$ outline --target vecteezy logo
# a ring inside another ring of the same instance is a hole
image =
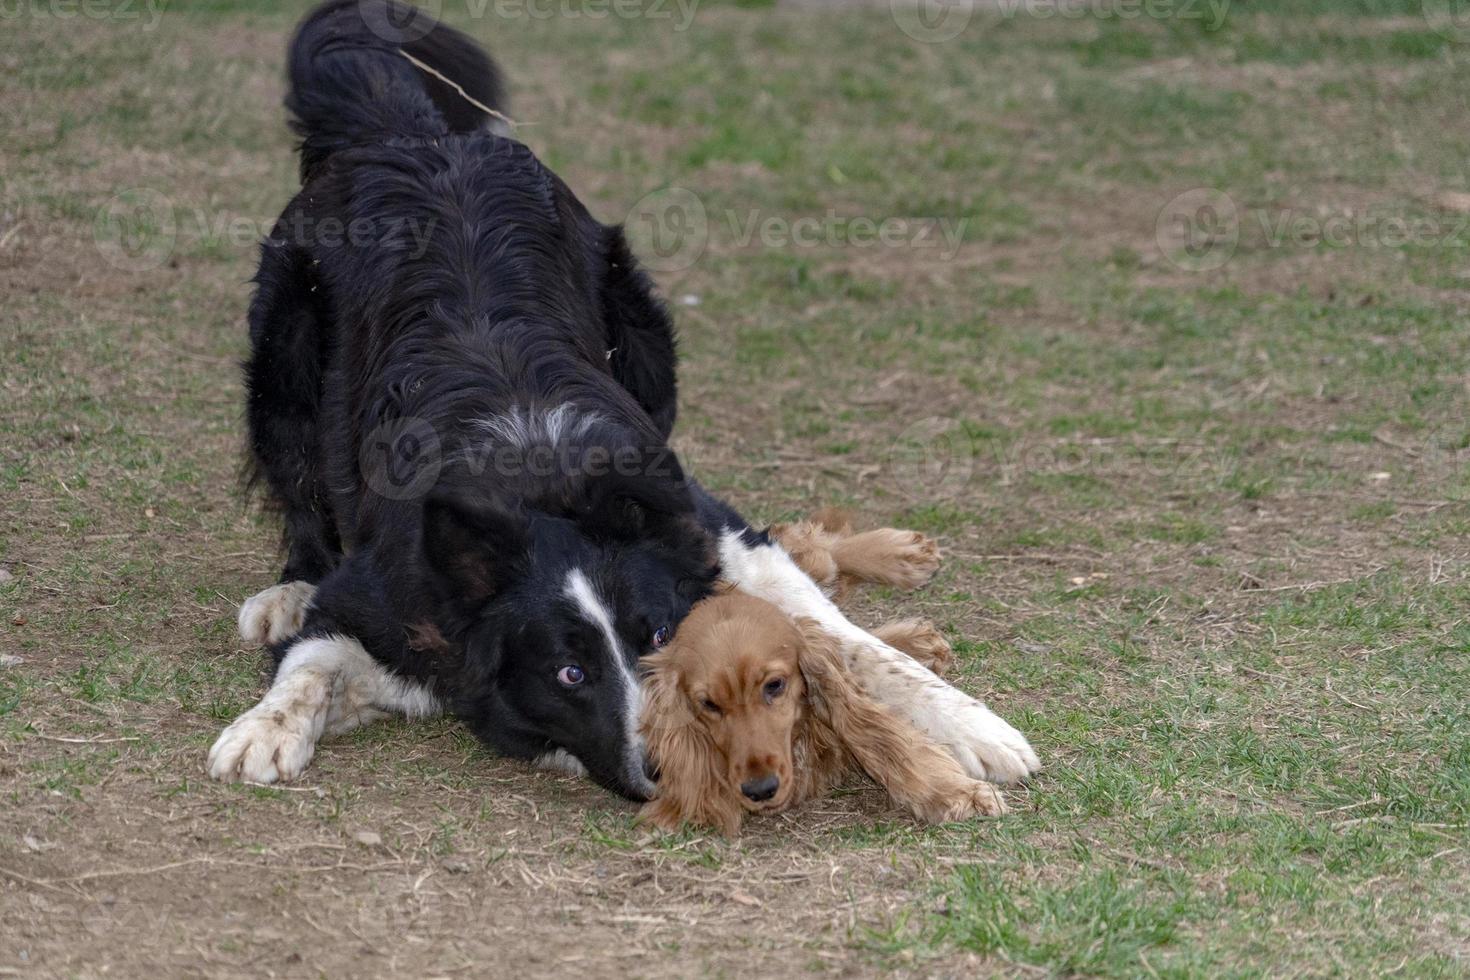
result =
[[[701,257],[708,243],[709,235],[708,217],[702,201],[697,195],[685,188],[674,186],[650,193],[637,202],[627,216],[624,225],[634,251],[646,267],[657,272],[675,272],[687,269]]]
[[[1440,488],[1435,495],[1461,506],[1470,496],[1470,417],[1457,415],[1442,420],[1431,426],[1422,438],[1422,444],[1417,450],[1420,472],[1424,474],[1425,481]]]
[[[421,39],[431,31],[442,12],[442,0],[417,0],[413,3],[385,3],[380,0],[358,0],[358,12],[363,22],[372,33],[391,44],[402,45]]]
[[[1421,13],[1428,26],[1441,36],[1453,42],[1460,43],[1470,42],[1470,0],[1421,0]]]
[[[98,211],[94,224],[94,241],[104,260],[116,268],[132,272],[150,271],[163,265],[172,254],[178,233],[172,201],[160,192],[145,187],[121,191],[113,197]]]
[[[917,41],[925,43],[937,43],[949,40],[962,33],[970,21],[973,14],[975,0],[889,0],[890,13],[895,23],[903,33]]]
[[[1233,198],[1221,191],[1209,188],[1197,188],[1177,195],[1165,205],[1156,218],[1156,241],[1166,259],[1176,267],[1190,271],[1208,271],[1220,268],[1233,256],[1239,240],[1239,221]]]
[[[422,497],[435,485],[443,465],[443,455],[440,441],[432,425],[420,418],[409,417],[386,421],[370,432],[362,443],[359,459],[360,471],[366,487],[384,498],[394,500],[409,500]]]
[[[933,416],[918,421],[907,427],[895,440],[889,450],[885,468],[899,492],[915,500],[947,499],[956,496],[968,485],[974,470],[975,453],[973,439],[957,419]]]

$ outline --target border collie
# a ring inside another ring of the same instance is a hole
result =
[[[495,131],[505,102],[497,69],[472,39],[395,0],[330,0],[306,16],[290,45],[287,107],[299,137],[302,186],[264,244],[249,319],[252,353],[245,370],[253,469],[283,513],[286,560],[280,583],[244,603],[239,616],[242,637],[271,647],[277,670],[263,699],[223,731],[208,756],[213,777],[267,783],[299,775],[321,738],[391,714],[422,716],[449,710],[498,752],[580,772],[629,798],[646,799],[654,790],[637,730],[640,709],[639,656],[661,646],[718,575],[794,615],[812,616],[842,637],[859,683],[943,744],[977,778],[1021,780],[1039,765],[1025,738],[979,703],[851,624],[779,547],[685,477],[666,444],[676,416],[673,324],[617,228],[600,224],[526,146]]]

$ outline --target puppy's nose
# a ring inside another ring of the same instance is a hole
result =
[[[742,783],[740,787],[742,794],[753,802],[763,802],[773,798],[779,786],[779,777],[774,774],[765,776]]]

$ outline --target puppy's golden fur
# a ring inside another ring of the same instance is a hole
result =
[[[889,528],[854,533],[849,518],[840,511],[827,508],[804,521],[774,525],[769,532],[801,568],[826,591],[841,596],[857,581],[885,584],[904,589],[916,588],[928,582],[940,565],[940,555],[937,543],[919,532]]]
[[[1004,802],[994,786],[970,778],[949,754],[861,691],[846,668],[837,641],[812,620],[793,621],[766,600],[728,590],[698,604],[681,625],[670,647],[644,659],[648,694],[640,728],[660,773],[657,797],[643,808],[641,817],[667,830],[688,823],[712,827],[730,835],[737,833],[745,813],[774,813],[823,794],[854,767],[865,772],[922,821],[937,823],[1005,812]],[[929,579],[938,563],[938,549],[924,536],[890,529],[854,536],[824,519],[774,529],[778,539],[819,583],[839,586],[845,578],[911,587]],[[883,641],[938,669],[948,664],[951,650],[940,634],[928,624],[905,620],[874,631]],[[742,787],[769,789],[772,776],[777,783],[767,799],[753,799]]]

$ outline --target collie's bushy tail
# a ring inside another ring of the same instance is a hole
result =
[[[300,137],[302,182],[308,181],[331,155],[349,146],[404,137],[425,139],[497,126],[499,120],[484,108],[503,114],[506,100],[501,75],[486,51],[467,35],[441,23],[413,5],[392,0],[328,0],[309,13],[298,28],[289,48],[287,105],[293,131]]]

